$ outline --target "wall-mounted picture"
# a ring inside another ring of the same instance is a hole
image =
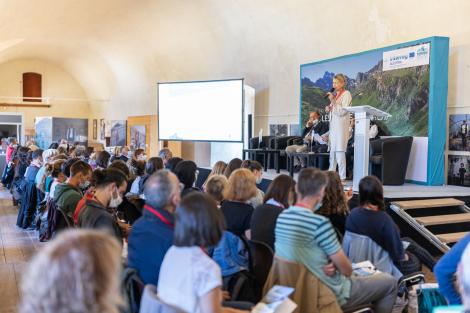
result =
[[[37,145],[42,149],[47,149],[52,142],[52,117],[36,117],[35,122],[35,140]]]
[[[447,180],[448,185],[454,185],[461,186],[470,187],[470,156],[453,155],[449,155],[448,158],[448,182]]]
[[[131,149],[145,149],[146,147],[146,130],[145,125],[134,125],[130,126],[130,141]]]
[[[270,124],[269,127],[269,132],[270,136],[280,136],[278,137],[287,136],[288,134],[288,125],[286,124]]]
[[[110,146],[125,146],[126,144],[126,131],[127,133],[126,124],[127,122],[124,120],[114,120],[116,121],[111,121],[110,134]]]
[[[59,142],[63,139],[70,143],[78,143],[86,146],[88,141],[88,119],[61,118],[54,117],[52,120],[52,142]]]
[[[454,115],[449,115],[449,150],[458,151],[470,151],[470,140],[468,140],[470,124],[470,115],[464,114],[458,114]]]
[[[105,135],[105,138],[109,138],[111,135],[111,133],[112,121],[108,120],[105,120],[105,128],[104,126],[105,132],[104,131]]]
[[[97,119],[93,119],[93,140],[97,140]]]
[[[105,140],[105,121],[104,119],[100,119],[100,140]]]
[[[300,125],[298,124],[290,124],[289,127],[289,135],[292,136],[301,136],[301,132]]]

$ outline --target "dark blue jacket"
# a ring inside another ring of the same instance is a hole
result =
[[[173,243],[173,227],[167,225],[157,217],[144,208],[142,217],[136,220],[132,227],[128,241],[128,266],[137,270],[142,280],[145,284],[153,284],[157,286],[161,264],[166,253]],[[156,209],[161,215],[174,225],[174,215],[163,209]]]

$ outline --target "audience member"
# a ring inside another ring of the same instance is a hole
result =
[[[149,177],[144,187],[145,203],[142,217],[137,220],[133,225],[128,241],[128,266],[137,270],[142,280],[145,284],[149,284],[158,285],[159,274],[161,265],[165,254],[172,244],[173,240],[174,222],[174,214],[176,207],[180,201],[180,190],[178,178],[174,174],[167,170],[161,170],[156,172]]]
[[[267,244],[274,249],[274,232],[278,216],[282,211],[295,203],[295,181],[289,175],[281,174],[274,179],[269,186],[263,200],[264,203],[255,208],[251,220],[251,239],[263,242]]]
[[[47,165],[52,159],[54,157],[58,154],[57,150],[53,149],[46,149],[42,154],[42,165],[38,172],[37,172],[35,180],[37,188],[37,189],[43,193],[45,193],[45,180],[46,176],[45,174]]]
[[[196,163],[188,160],[184,160],[179,163],[174,170],[175,175],[177,176],[179,180],[183,185],[183,189],[181,192],[181,197],[183,197],[191,192],[196,191],[201,191],[194,186],[197,179],[198,172]]]
[[[241,168],[246,168],[250,170],[254,175],[256,179],[256,184],[258,185],[260,184],[262,180],[263,166],[257,161],[250,160],[246,160],[242,162]],[[258,188],[257,187],[257,192],[256,196],[249,200],[249,203],[255,208],[263,203],[264,194],[265,193]]]
[[[256,184],[256,179],[252,172],[247,169],[236,169],[230,176],[228,180],[228,185],[224,192],[225,201],[221,204],[221,209],[224,215],[227,227],[227,230],[239,236],[245,235],[249,240],[250,237],[250,232],[249,232],[252,214],[253,214],[253,206],[247,203],[247,202],[256,195],[257,191]]]
[[[170,159],[173,158],[173,155],[170,149],[166,148],[164,148],[159,151],[158,156],[162,159],[164,167],[168,169],[167,164]]]
[[[46,178],[45,189],[46,199],[53,198],[55,191],[55,189],[57,185],[65,182],[67,178],[63,172],[61,171],[62,165],[65,161],[60,159],[57,160],[52,162],[53,163],[48,163],[46,170],[46,174],[52,178],[52,180],[49,184],[49,178],[50,177]]]
[[[205,192],[211,196],[216,202],[218,207],[220,208],[220,206],[224,199],[224,191],[226,188],[228,184],[228,182],[227,178],[223,175],[212,175],[206,183],[204,187],[204,192]]]
[[[85,161],[75,161],[70,167],[70,175],[66,182],[56,186],[53,196],[56,202],[58,208],[63,214],[69,225],[73,225],[73,215],[77,204],[83,196],[82,191],[88,187],[92,172],[91,168]],[[63,170],[63,171],[65,175],[65,170]],[[66,161],[63,166],[67,163]]]
[[[110,156],[109,152],[105,151],[101,151],[97,154],[96,159],[96,168],[101,169],[105,169],[107,168],[109,164]]]
[[[346,219],[349,213],[349,208],[347,203],[348,199],[347,198],[350,193],[346,194],[344,193],[342,184],[338,172],[330,171],[325,172],[328,181],[326,186],[321,208],[318,210],[318,214],[322,215],[328,218],[332,224],[335,229],[343,236],[345,232]]]
[[[116,160],[120,160],[126,163],[127,163],[129,159],[128,157],[129,149],[127,146],[122,146],[124,147],[115,147],[114,151],[114,155],[110,158],[110,161],[111,163]]]
[[[80,313],[119,313],[119,308],[123,303],[120,290],[119,275],[121,268],[120,247],[114,239],[100,232],[77,230],[72,230],[60,234],[57,238],[41,248],[32,260],[23,276],[21,288],[22,294],[19,313],[28,313],[73,312]]]
[[[230,160],[225,169],[224,174],[227,178],[229,178],[232,172],[241,167],[242,161],[242,160],[238,158],[233,158],[235,159]]]
[[[131,193],[135,195],[139,195],[139,185],[140,181],[144,175],[145,174],[145,170],[146,162],[141,160],[137,160],[131,159],[129,163],[130,172],[132,177],[131,180],[132,180],[131,187],[129,191]]]
[[[12,137],[10,137],[8,141],[8,146],[6,152],[6,163],[8,164],[12,159],[13,152],[14,152],[17,147],[17,142],[16,138]]]
[[[146,157],[145,150],[140,148],[139,148],[135,150],[132,155],[132,159],[136,160],[137,161],[146,161]]]
[[[458,280],[460,287],[463,306],[464,312],[470,312],[470,245],[467,245],[462,255],[459,266],[457,274]]]
[[[212,176],[217,175],[223,175],[226,167],[227,167],[227,163],[226,163],[223,161],[217,161],[214,165],[212,169],[202,186],[203,190],[206,184]]]
[[[147,179],[155,172],[164,168],[163,161],[160,157],[151,157],[146,163],[145,170],[145,174],[141,179],[139,183],[139,195],[143,194],[144,186]]]
[[[387,313],[391,312],[396,299],[396,280],[388,274],[380,273],[370,276],[351,276],[352,272],[351,263],[345,255],[337,238],[334,229],[327,218],[315,213],[320,207],[327,182],[327,176],[319,170],[314,168],[307,168],[300,171],[296,187],[297,195],[297,203],[282,212],[278,218],[275,230],[275,246],[276,256],[302,264],[334,292],[340,305],[345,309],[362,304],[373,303],[374,311],[380,313]]]
[[[171,157],[166,163],[165,168],[173,172],[178,164],[179,163],[182,161],[183,161],[183,159],[178,157]]]
[[[186,312],[203,313],[230,312],[235,312],[234,309],[222,309],[222,277],[220,268],[207,254],[207,249],[216,246],[222,236],[224,229],[224,220],[214,201],[207,195],[200,193],[190,193],[179,205],[176,210],[176,221],[173,244],[166,254],[162,263],[158,288],[158,295],[164,302],[179,308]]]
[[[123,195],[127,187],[126,175],[121,171],[113,168],[109,168],[104,170],[94,170],[92,178],[95,189],[93,199],[87,199],[84,206],[81,210],[78,216],[78,221],[77,225],[82,228],[99,229],[104,230],[113,235],[120,240],[126,237],[129,229],[127,224],[118,222],[115,212],[116,208],[121,204]]]
[[[470,243],[470,234],[468,234],[455,244],[439,261],[434,268],[434,273],[436,278],[439,285],[439,289],[441,293],[446,299],[450,305],[457,305],[462,304],[462,299],[461,295],[456,287],[455,280],[455,274],[457,271],[458,265],[462,258],[465,249]]]
[[[350,232],[366,236],[370,238],[387,252],[397,268],[404,276],[421,270],[421,263],[417,256],[409,251],[405,251],[402,241],[400,237],[399,229],[390,216],[385,212],[385,208],[382,185],[379,179],[374,176],[367,176],[361,179],[359,186],[359,200],[360,206],[352,210],[346,221],[346,230]]]

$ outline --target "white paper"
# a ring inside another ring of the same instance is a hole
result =
[[[314,140],[320,144],[326,144],[326,143],[320,135],[316,133],[314,133]]]

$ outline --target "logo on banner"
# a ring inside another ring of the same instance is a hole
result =
[[[429,64],[429,59],[430,43],[424,44],[383,52],[383,71],[405,68],[420,66]]]

